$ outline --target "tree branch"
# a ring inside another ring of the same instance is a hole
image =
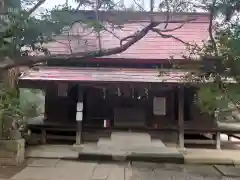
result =
[[[147,26],[136,32],[133,36],[129,37],[129,36],[122,39],[122,44],[121,42],[120,46],[108,49],[102,49],[93,51],[83,52],[73,53],[69,55],[65,55],[59,54],[55,55],[39,56],[22,56],[12,61],[7,60],[0,63],[0,70],[2,70],[12,68],[18,66],[31,66],[37,63],[46,62],[52,59],[57,58],[63,59],[65,60],[73,58],[77,58],[80,60],[93,57],[98,57],[107,56],[120,53],[125,51],[126,50],[131,46],[140,40],[150,31],[155,31],[163,37],[166,38],[173,38],[185,44],[190,45],[190,44],[185,42],[178,38],[170,35],[163,34],[160,29],[154,28],[157,26],[161,23],[183,23],[183,21],[175,20],[171,21],[151,22],[147,25]],[[172,31],[174,30],[173,28]]]
[[[109,30],[105,27],[103,25],[103,30],[111,34],[115,37],[120,40],[120,36],[119,38],[115,33],[110,30]]]
[[[162,32],[169,32],[177,30],[182,28],[185,24],[184,22],[183,24],[180,24],[182,25],[175,27],[177,28],[167,29],[159,30]]]
[[[170,17],[170,6],[168,0],[164,0],[166,1],[167,11],[167,21],[169,21]],[[166,23],[164,28],[166,29],[168,27],[168,23]]]
[[[196,20],[197,19],[189,19],[187,20],[181,24],[181,25],[171,29],[163,29],[163,30],[156,28],[152,28],[152,31],[156,33],[162,37],[165,38],[172,38],[188,46],[193,46],[193,45],[187,42],[186,42],[179,38],[175,36],[168,34],[163,34],[166,32],[170,32],[180,29],[188,22]]]
[[[137,0],[133,0],[134,3],[139,7],[140,11],[145,11],[145,9],[137,2],[135,1]]]
[[[161,33],[163,32],[159,29],[155,28],[153,28],[152,31],[157,33],[159,35],[164,38],[172,38],[188,46],[191,45],[190,43],[186,42],[175,36],[168,34]]]
[[[39,0],[37,4],[30,9],[27,13],[27,16],[29,16],[39,8],[46,0]]]
[[[79,2],[78,5],[75,10],[77,11],[77,9],[78,11],[81,6],[81,2]]]
[[[129,39],[135,38],[137,36],[135,35],[131,35],[126,37],[125,37],[120,40],[120,44],[122,47],[123,42],[127,41]]]
[[[151,22],[151,23],[138,32],[136,36],[135,36],[125,43],[121,45],[118,47],[107,49],[102,49],[95,51],[83,52],[79,53],[75,53],[68,55],[63,55],[35,56],[24,56],[20,57],[15,61],[11,61],[7,60],[1,63],[0,64],[0,69],[7,69],[12,68],[18,66],[30,66],[34,64],[48,61],[54,58],[61,58],[65,60],[78,57],[79,60],[92,57],[98,57],[107,56],[120,53],[126,50],[131,46],[143,38],[152,28],[153,28],[160,24],[156,22]]]
[[[217,47],[213,34],[213,22],[215,10],[216,2],[216,0],[213,0],[213,3],[211,7],[210,8],[210,19],[209,26],[208,30],[211,42],[213,47],[214,55],[217,56],[218,56],[218,52]]]

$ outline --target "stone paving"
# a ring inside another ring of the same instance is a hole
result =
[[[217,166],[187,165],[167,164],[145,163],[136,162],[130,163],[126,162],[116,163],[105,163],[91,162],[69,161],[57,159],[52,160],[48,159],[30,159],[28,165],[28,166],[14,176],[8,180],[69,180],[67,179],[76,180],[236,180],[240,179],[240,168],[232,166]]]
[[[189,149],[189,148],[182,150],[175,147],[168,148],[164,147],[156,148],[151,147],[146,148],[146,147],[126,149],[119,149],[114,148],[110,149],[105,147],[100,148],[94,143],[88,143],[90,144],[85,144],[79,147],[75,147],[71,145],[41,145],[37,146],[29,147],[26,152],[26,158],[52,158],[69,160],[78,160],[80,155],[92,154],[101,156],[102,155],[116,156],[123,159],[130,154],[134,155],[150,157],[150,156],[161,159],[160,157],[171,159],[171,161],[164,161],[167,162],[174,162],[174,157],[177,161],[179,159],[183,161],[187,164],[217,164],[240,165],[240,150],[227,150],[205,149]],[[158,162],[164,162],[159,160]]]

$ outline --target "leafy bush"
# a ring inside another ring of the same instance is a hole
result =
[[[21,89],[20,89],[20,105],[22,109],[23,113],[26,118],[31,118],[36,117],[44,113],[44,96],[40,90]]]
[[[3,139],[12,139],[13,137],[13,132],[19,131],[22,126],[24,121],[24,117],[23,112],[20,106],[20,102],[18,97],[18,93],[16,89],[13,89],[5,87],[3,84],[0,84],[0,125],[1,123],[0,130],[0,138]]]

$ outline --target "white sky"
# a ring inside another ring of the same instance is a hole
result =
[[[57,5],[63,4],[66,3],[66,0],[46,0],[46,1],[41,7],[41,8],[50,9]],[[134,0],[146,8],[150,5],[149,4],[150,0]],[[134,2],[133,0],[116,0],[116,2],[120,2],[119,1],[123,3],[127,6],[132,6],[130,5],[135,3]],[[77,5],[74,0],[68,0],[68,3],[69,5],[74,7],[77,6]],[[154,0],[157,1],[159,0]]]
[[[40,7],[47,8],[52,8],[57,5],[66,3],[66,0],[46,0],[46,2]],[[70,6],[71,5],[75,5],[77,3],[74,3],[74,0],[68,0]]]

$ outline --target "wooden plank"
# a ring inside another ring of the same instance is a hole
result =
[[[191,139],[192,140],[188,139],[185,139],[184,143],[185,141],[185,144],[194,144],[199,145],[197,144],[202,145],[210,144],[214,145],[215,143],[215,141],[213,140],[205,140]]]
[[[240,144],[240,141],[221,141],[222,144],[227,144],[236,145]]]
[[[57,135],[50,135],[50,134],[46,136],[47,139],[56,140],[69,140],[74,141],[76,139],[75,136],[71,136]]]
[[[131,128],[132,131],[141,132],[178,132],[179,130],[176,126],[170,127],[150,128],[146,127],[113,127],[103,128],[103,127],[84,125],[84,131],[103,131],[107,132],[116,131],[126,131],[130,128]],[[189,128],[184,127],[184,132],[187,133],[195,134],[214,133],[219,132],[225,134],[240,134],[240,129],[235,130],[237,129],[219,128]],[[53,131],[69,131],[76,132],[76,126],[74,127],[50,127],[42,125],[32,125],[27,127],[31,130],[39,130],[43,129]]]

